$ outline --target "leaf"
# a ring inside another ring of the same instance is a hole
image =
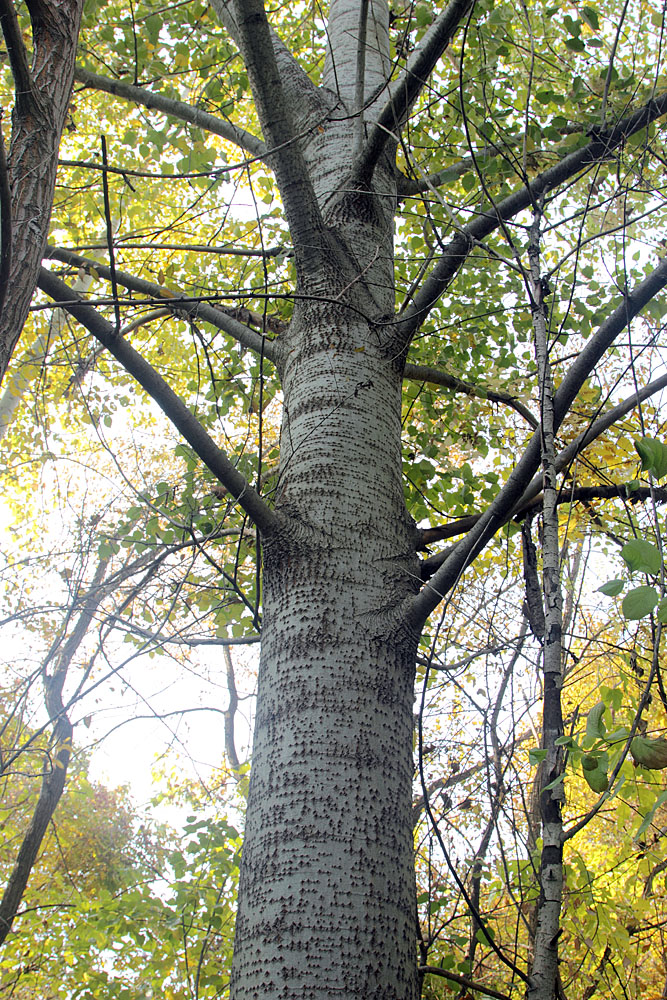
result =
[[[592,30],[597,31],[601,28],[597,11],[593,8],[589,6],[584,6],[579,12],[581,16]]]
[[[631,572],[644,572],[655,575],[660,572],[661,560],[660,552],[654,544],[643,539],[633,538],[622,547],[620,554]]]
[[[656,439],[646,436],[635,442],[635,447],[641,459],[641,470],[649,472],[659,479],[667,475],[667,446]]]
[[[640,838],[646,831],[652,822],[656,812],[667,800],[667,791],[663,791],[656,799],[649,811],[645,816],[635,836],[635,839]]]
[[[667,768],[667,740],[660,738],[651,739],[646,737],[638,736],[633,739],[630,748],[630,753],[636,765],[641,765],[650,769],[658,770]]]
[[[625,618],[629,620],[638,620],[650,614],[658,602],[658,595],[654,587],[650,586],[640,586],[630,591],[624,598],[622,604],[622,611]]]
[[[625,586],[626,582],[622,579],[617,578],[607,582],[598,588],[598,592],[600,592],[607,596],[614,597],[621,593]]]
[[[594,741],[605,738],[606,729],[603,719],[603,715],[606,707],[604,702],[600,701],[588,713],[586,725],[586,737]]]
[[[607,791],[609,787],[609,782],[607,774],[603,771],[599,769],[593,770],[583,770],[583,774],[586,781],[590,788],[597,793],[601,793]]]
[[[533,765],[538,765],[546,759],[548,752],[546,749],[540,749],[534,748],[529,751],[529,762]]]

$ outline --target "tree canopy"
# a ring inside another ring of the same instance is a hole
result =
[[[5,893],[0,901],[1,988],[8,996],[284,998],[410,1000],[448,995],[547,1000],[665,996],[667,693],[662,667],[667,601],[663,555],[667,457],[662,409],[665,257],[665,7],[646,0],[583,4],[330,0],[330,4],[125,0],[1,0],[3,135],[0,139],[0,469],[7,524],[0,565],[6,658],[1,705]],[[141,819],[126,796],[87,778],[89,741],[103,737],[110,700],[141,688],[147,675],[192,677],[192,703],[139,708],[172,728],[206,710],[220,719],[214,760],[220,794],[168,786],[166,795],[188,806],[182,836]],[[255,718],[254,756],[246,762],[237,725],[244,697]],[[242,816],[246,832],[236,910]]]

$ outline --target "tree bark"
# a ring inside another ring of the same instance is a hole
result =
[[[413,684],[417,636],[407,633],[389,609],[416,589],[415,529],[405,510],[399,473],[401,371],[377,347],[378,331],[340,306],[316,305],[301,310],[289,333],[289,361],[284,371],[285,413],[277,507],[285,527],[265,543],[263,636],[250,794],[240,890],[232,989],[233,998],[355,997],[381,1000],[413,1000],[416,994],[416,923],[411,822]]]
[[[16,99],[12,117],[12,133],[7,165],[10,190],[12,231],[9,282],[10,293],[5,300],[0,321],[0,384],[27,317],[47,239],[55,185],[59,145],[68,113],[83,0],[34,0],[28,3],[33,32],[33,54],[30,70],[11,0],[1,0],[0,16],[14,76]]]
[[[300,294],[291,326],[282,339],[280,367],[284,398],[280,474],[275,496],[280,528],[264,538],[264,616],[252,769],[242,866],[231,996],[236,1000],[281,998],[415,1000],[417,987],[415,883],[411,819],[413,698],[417,634],[407,629],[396,610],[417,588],[416,529],[405,508],[401,476],[401,386],[404,360],[387,319],[393,312],[393,223],[396,183],[388,157],[380,162],[371,185],[346,187],[355,132],[355,69],[348,88],[336,81],[335,67],[358,66],[359,4],[334,0],[330,11],[327,79],[350,115],[338,114],[301,140],[302,162],[294,153],[283,165],[291,211],[301,209],[291,192],[301,185],[305,227],[319,240],[300,269]],[[388,70],[387,3],[370,3],[364,88],[376,88]]]

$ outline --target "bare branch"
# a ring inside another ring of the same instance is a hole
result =
[[[365,77],[366,55],[367,24],[369,9],[369,0],[360,0],[359,9],[359,22],[357,44],[356,76],[355,83],[354,114],[358,117],[355,123],[354,156],[358,155],[361,151],[364,137],[364,123],[363,112],[365,100]]]
[[[230,651],[227,645],[222,648],[226,667],[226,674],[229,697],[229,704],[224,714],[225,750],[233,771],[239,771],[240,764],[235,743],[235,716],[239,702],[233,662]]]
[[[491,988],[475,982],[465,977],[441,968],[427,965],[419,967],[418,972],[442,977],[451,982],[459,984],[467,990],[471,990],[500,1000],[509,1000],[508,995]]]
[[[633,113],[606,129],[595,133],[588,145],[566,155],[557,163],[495,205],[488,205],[464,227],[450,242],[398,324],[403,337],[407,339],[415,333],[444,293],[474,247],[503,224],[530,206],[546,193],[593,165],[608,160],[624,140],[667,113],[667,92],[663,92]]]
[[[35,94],[35,84],[29,69],[28,56],[12,0],[0,0],[0,25],[6,46],[15,87],[17,109],[20,115],[27,113],[36,99]]]
[[[0,114],[0,321],[8,289],[11,270],[12,254],[12,214],[11,193],[5,151],[5,143],[1,125],[1,111]]]
[[[68,765],[71,757],[73,728],[62,700],[62,691],[69,667],[90,625],[103,593],[101,583],[108,563],[102,559],[98,564],[91,586],[88,590],[75,626],[67,640],[62,634],[57,638],[45,660],[42,671],[46,706],[53,729],[53,749],[49,755],[49,762],[42,779],[40,794],[17,855],[15,863],[0,902],[0,945],[4,941],[11,928],[45,835],[64,790]],[[50,674],[47,667],[54,664]]]
[[[315,86],[309,76],[299,64],[275,30],[269,27],[275,57],[285,95],[289,100],[294,119],[300,130],[307,125],[313,113],[321,117],[323,108],[321,91]],[[232,39],[240,49],[241,41],[238,23],[231,10],[232,6],[231,0],[211,0],[211,6]]]
[[[404,369],[404,377],[415,381],[426,382],[446,387],[458,392],[510,406],[526,420],[533,429],[538,428],[538,421],[528,409],[518,400],[507,393],[500,392],[480,386],[476,386],[441,370],[419,365],[407,363]]]
[[[277,65],[270,30],[262,0],[246,0],[233,5],[238,31],[238,42],[248,73],[258,114],[264,135],[272,151],[268,158],[275,172],[295,248],[295,262],[301,274],[309,272],[321,262],[322,254],[326,254],[329,243],[307,167],[298,141]]]
[[[352,170],[352,186],[369,185],[375,166],[389,141],[397,139],[399,132],[406,120],[410,110],[427,82],[435,66],[450,42],[461,21],[473,5],[474,0],[452,0],[435,21],[413,53],[403,74],[389,89],[389,97],[371,130],[360,156],[355,160]]]
[[[269,533],[278,527],[278,518],[219,448],[200,423],[154,368],[123,338],[116,334],[112,325],[52,273],[42,268],[37,285],[86,327],[136,380],[157,403],[202,461],[230,493],[262,532]]]
[[[169,116],[193,125],[234,143],[253,157],[265,159],[267,151],[265,143],[250,133],[218,117],[186,103],[149,90],[145,88],[109,78],[96,74],[82,67],[76,67],[74,79],[88,88],[108,93],[152,110],[159,111]]]

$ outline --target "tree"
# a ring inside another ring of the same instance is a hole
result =
[[[262,650],[231,996],[414,998],[418,988],[412,813],[414,681],[418,660],[426,690],[463,574],[500,573],[492,548],[522,520],[527,620],[538,647],[543,680],[542,745],[530,845],[540,853],[528,953],[494,942],[475,903],[482,849],[465,897],[482,939],[531,1000],[556,998],[563,895],[564,658],[559,505],[625,498],[626,479],[608,481],[595,455],[579,472],[578,457],[637,410],[637,436],[656,437],[643,403],[666,384],[651,374],[667,268],[662,251],[661,131],[667,100],[652,52],[662,53],[662,15],[646,5],[529,8],[456,0],[440,11],[420,2],[390,11],[386,0],[331,0],[327,14],[280,5],[270,25],[262,2],[213,0],[215,17],[197,1],[170,11],[110,5],[87,18],[76,76],[77,134],[69,137],[53,237],[75,246],[49,246],[46,258],[109,288],[90,303],[48,268],[40,271],[37,287],[76,322],[52,347],[49,398],[96,373],[81,408],[103,441],[118,406],[135,413],[117,422],[120,436],[156,412],[126,390],[133,378],[185,439],[131,506],[116,504],[91,515],[103,558],[117,557],[124,547],[163,546],[172,558],[186,539],[213,571],[192,570],[170,597],[165,581],[142,625],[128,602],[113,619],[139,642],[183,642],[183,622],[211,610],[218,642],[251,637],[261,626]],[[221,180],[237,173],[255,198],[250,222],[220,206]],[[25,413],[5,447],[18,456],[35,430]],[[236,447],[241,399],[252,417],[250,434]],[[529,516],[540,510],[541,584]],[[101,110],[100,94],[115,96],[124,112]],[[449,538],[459,540],[419,561],[418,553]],[[101,113],[108,137],[93,160]],[[634,498],[660,499],[647,479]],[[91,208],[105,230],[102,242],[91,232]],[[618,434],[614,445],[625,460],[633,451]],[[135,461],[119,443],[111,460]],[[280,442],[270,407],[280,405]],[[86,329],[106,351],[84,345]],[[231,143],[244,162],[227,163]],[[626,399],[609,405],[617,383]],[[92,246],[106,261],[76,251]],[[209,250],[227,261],[216,271]],[[256,358],[248,365],[233,342]]]

